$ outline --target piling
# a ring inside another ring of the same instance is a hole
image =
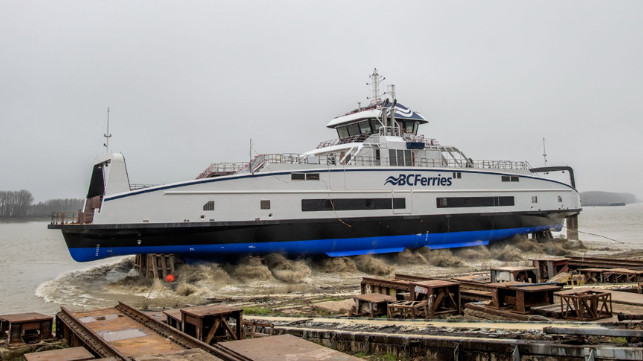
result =
[[[579,240],[578,235],[578,215],[574,215],[566,218],[567,238],[570,240]]]

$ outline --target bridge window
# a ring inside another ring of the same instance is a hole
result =
[[[400,209],[406,208],[405,202],[405,198],[394,198],[393,200],[385,198],[373,199],[358,198],[356,199],[302,199],[302,212],[321,211],[328,211],[367,210]]]
[[[381,124],[378,120],[374,119],[373,119],[370,120],[372,130],[373,128],[374,133],[379,133],[379,130],[382,125]]]
[[[337,128],[338,134],[338,135],[340,139],[349,137],[349,133],[347,128],[346,126],[342,126]]]
[[[360,132],[358,124],[354,123],[347,126],[348,132],[349,132],[349,136],[353,136],[360,135]]]
[[[368,119],[359,123],[360,130],[361,134],[372,134],[372,133]]]
[[[203,207],[203,211],[214,211],[215,209],[215,202],[213,201],[208,201]]]
[[[418,122],[414,121],[410,121],[406,120],[408,121],[404,121],[404,129],[406,133],[417,134],[418,126]]]

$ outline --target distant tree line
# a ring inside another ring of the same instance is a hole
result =
[[[608,205],[612,203],[626,203],[626,204],[638,202],[637,198],[634,194],[628,193],[618,193],[597,191],[581,192],[580,194],[581,200],[583,206],[604,205]]]
[[[75,212],[82,208],[84,203],[84,199],[74,199],[70,198],[64,199],[53,199],[33,204],[34,199],[31,193],[25,189],[18,191],[0,191],[0,218],[42,217],[46,217],[51,216],[52,212]]]

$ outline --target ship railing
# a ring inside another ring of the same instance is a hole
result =
[[[458,168],[495,169],[530,169],[529,163],[525,161],[491,160],[476,160],[464,159],[456,160],[452,159],[428,158],[422,157],[385,159],[372,157],[360,156],[351,158],[341,164],[335,156],[324,156],[312,156],[304,157],[305,161],[300,163],[305,164],[313,164],[343,166],[389,166],[394,167],[398,166],[444,168]]]
[[[352,157],[341,164],[339,158],[332,154],[322,155],[317,156],[293,154],[263,154],[256,157],[253,161],[253,169],[257,171],[256,167],[271,163],[286,164],[304,164],[335,165],[372,166],[403,166],[426,167],[465,168],[490,169],[530,169],[529,163],[525,161],[493,160],[452,159],[438,158],[428,158],[422,157],[385,159],[366,156],[362,156]]]
[[[213,163],[201,173],[197,177],[196,179],[209,178],[224,175],[233,174],[238,172],[246,168],[248,164],[247,162],[223,162],[219,163]]]
[[[50,224],[54,225],[77,224],[79,223],[78,219],[77,214],[76,212],[52,212],[52,214]]]
[[[362,142],[366,141],[373,134],[361,134],[359,135],[351,136],[337,139],[333,139],[321,142],[315,149],[319,149],[337,145],[345,144],[349,143]]]
[[[423,143],[428,147],[433,147],[440,146],[437,140],[432,138],[427,138],[426,139],[424,135],[419,135],[411,133],[404,133],[403,135],[403,139],[408,142],[417,143]]]
[[[130,189],[131,191],[148,188],[149,188],[161,185],[159,184],[130,184]]]
[[[320,149],[328,147],[350,143],[366,143],[379,144],[380,137],[385,135],[384,131],[385,127],[381,127],[379,133],[369,134],[363,134],[347,137],[336,139],[327,140],[320,143],[315,149]],[[437,139],[427,138],[423,135],[419,135],[411,133],[403,133],[402,137],[406,142],[423,143],[428,147],[432,147],[439,146]]]
[[[332,166],[374,166],[407,167],[444,168],[462,169],[466,168],[479,169],[500,169],[504,170],[521,169],[530,169],[531,167],[527,161],[492,160],[474,160],[465,158],[457,159],[448,159],[444,157],[438,157],[434,158],[422,157],[379,158],[363,156],[349,157],[342,163],[334,154],[318,155],[303,155],[292,153],[257,155],[250,163],[216,163],[212,165],[229,164],[228,168],[224,166],[210,167],[198,178],[205,178],[247,172],[249,164],[251,172],[257,172],[269,164],[302,164]]]

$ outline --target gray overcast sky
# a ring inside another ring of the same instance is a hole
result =
[[[332,118],[353,109],[358,101],[366,102],[368,76],[376,66],[391,84],[396,84],[398,101],[424,114],[431,122],[420,131],[444,144],[457,146],[473,159],[527,160],[534,166],[542,166],[542,137],[546,137],[550,165],[570,165],[576,169],[578,189],[631,192],[643,199],[641,147],[643,104],[643,1],[246,1],[0,1],[0,190],[29,189],[38,201],[50,198],[85,196],[93,161],[101,147],[106,108],[111,107],[112,148],[125,154],[132,183],[164,183],[192,179],[213,161],[247,161],[250,137],[259,153],[304,152],[337,135],[324,126]]]

